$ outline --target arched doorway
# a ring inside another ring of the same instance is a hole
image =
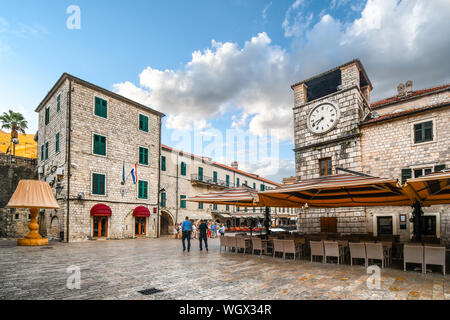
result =
[[[172,231],[174,227],[174,224],[172,216],[168,212],[164,211],[161,211],[160,227],[160,234],[161,236],[168,235],[172,234]]]
[[[59,219],[57,216],[53,216],[51,220],[49,232],[48,236],[52,238],[59,238]]]

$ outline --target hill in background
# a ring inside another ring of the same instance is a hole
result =
[[[16,157],[23,157],[37,159],[37,143],[34,139],[34,134],[19,134],[19,143],[16,147]],[[0,130],[0,153],[6,153],[7,148],[10,146],[10,133]]]

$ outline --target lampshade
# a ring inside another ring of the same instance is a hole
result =
[[[58,209],[59,206],[53,194],[50,186],[46,182],[37,180],[20,180],[18,185],[7,205],[7,207],[20,208],[31,208],[54,209]]]

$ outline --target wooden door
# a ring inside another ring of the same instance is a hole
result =
[[[321,227],[321,232],[337,233],[337,218],[335,217],[322,217],[321,219],[320,217]]]

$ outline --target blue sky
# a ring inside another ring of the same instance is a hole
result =
[[[214,128],[223,133],[228,129],[240,130],[248,136],[260,136],[268,133],[279,140],[279,160],[275,167],[269,158],[241,164],[243,168],[279,181],[284,176],[294,174],[292,107],[293,96],[289,85],[357,57],[361,60],[374,86],[372,101],[394,94],[396,85],[411,78],[416,89],[449,82],[450,69],[448,61],[450,46],[440,35],[445,30],[450,30],[450,5],[448,1],[394,0],[332,0],[328,1],[298,0],[246,1],[242,0],[148,1],[50,1],[0,1],[0,112],[13,109],[24,113],[29,122],[30,132],[37,131],[37,120],[34,109],[61,74],[67,72],[151,106],[167,114],[163,130],[163,143],[177,147],[179,143],[172,139],[174,133],[195,128],[204,136],[208,136]],[[81,8],[81,30],[70,30],[66,27],[67,7],[74,4]]]

